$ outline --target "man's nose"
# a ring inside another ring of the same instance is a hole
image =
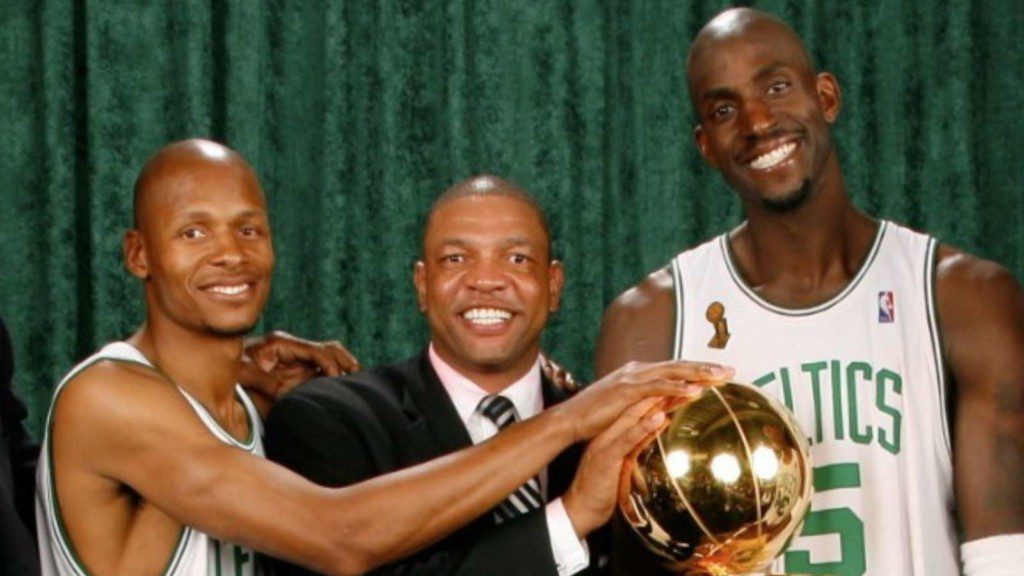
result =
[[[474,289],[484,291],[492,291],[504,289],[508,284],[508,279],[505,273],[497,263],[481,261],[475,264],[469,272],[467,279],[467,285]]]
[[[239,240],[234,233],[224,233],[218,235],[216,251],[212,258],[214,263],[222,265],[233,265],[242,262],[245,258],[243,250]]]
[[[767,103],[760,99],[751,99],[743,104],[741,111],[741,115],[746,135],[753,138],[762,137],[772,132],[777,126],[776,118],[772,109]]]

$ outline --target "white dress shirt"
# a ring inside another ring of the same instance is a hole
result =
[[[428,354],[430,361],[440,380],[452,401],[474,444],[479,444],[499,432],[494,422],[477,411],[478,405],[489,393],[454,369],[440,358],[431,343]],[[578,538],[560,497],[545,504],[545,511],[550,541],[559,576],[569,576],[587,568],[590,560],[586,543]],[[520,420],[529,419],[544,410],[539,360],[524,377],[505,388],[500,394],[512,401]],[[542,494],[547,495],[547,472],[545,467],[539,474]]]

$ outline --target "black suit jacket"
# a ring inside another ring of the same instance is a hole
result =
[[[0,573],[21,576],[35,575],[39,573],[37,549],[30,531],[33,525],[33,501],[35,465],[39,447],[31,441],[22,423],[26,414],[24,406],[10,388],[13,371],[13,351],[6,328],[0,319]]]
[[[472,445],[469,434],[425,353],[403,363],[372,368],[357,374],[336,378],[321,378],[302,385],[279,401],[268,416],[265,444],[268,456],[321,485],[340,487],[430,460]],[[436,544],[400,562],[382,568],[374,573],[392,575],[530,576],[557,575],[544,510],[539,510],[496,526],[490,512]],[[550,500],[562,494],[571,483],[583,446],[573,446],[548,466],[548,496]],[[545,379],[543,390],[545,407],[564,400],[564,393]],[[301,568],[279,563],[277,575],[310,574]],[[597,552],[591,545],[591,564],[595,564]]]

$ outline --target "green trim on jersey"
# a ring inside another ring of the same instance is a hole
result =
[[[193,408],[202,411],[200,417],[207,425],[215,427],[214,434],[218,436],[224,436],[220,438],[226,443],[250,452],[255,448],[257,440],[256,433],[256,420],[257,416],[253,414],[255,407],[237,386],[234,392],[236,398],[241,404],[246,415],[249,430],[245,441],[240,441],[229,432],[225,430],[204,405],[183,389],[175,385],[189,400]],[[169,382],[174,383],[168,379]]]
[[[182,530],[175,548],[169,561],[161,574],[166,575],[174,574],[183,559],[187,544],[190,538],[193,533],[192,529],[183,525]]]
[[[46,426],[48,437],[46,454],[49,471],[49,497],[53,511],[52,518],[46,519],[56,528],[55,533],[57,537],[57,547],[76,573],[82,576],[92,576],[76,552],[63,520],[57,492],[54,467],[52,434],[53,415],[58,398],[68,383],[94,365],[105,361],[136,365],[150,369],[163,376],[154,366],[134,360],[105,357],[99,357],[81,367],[61,384],[56,391],[48,413]],[[180,563],[187,539],[188,528],[183,525],[177,540],[174,551],[161,576],[170,576]]]
[[[763,299],[751,288],[747,285],[738,272],[733,261],[732,251],[728,239],[728,233],[719,236],[719,242],[727,269],[734,282],[746,296],[759,306],[767,310],[781,315],[795,317],[812,315],[830,309],[851,294],[866,274],[879,252],[885,232],[889,225],[889,221],[881,220],[868,255],[860,266],[853,280],[838,294],[825,302],[805,308],[788,308],[772,304]]]
[[[673,280],[675,296],[675,305],[674,309],[675,315],[674,323],[673,352],[673,359],[679,359],[683,343],[684,309],[684,295],[682,277],[682,271],[680,266],[678,257],[672,259],[671,264],[671,269]]]
[[[944,444],[948,455],[952,460],[950,425],[949,397],[947,393],[946,378],[946,368],[944,354],[944,345],[941,332],[938,328],[936,292],[936,274],[938,262],[938,243],[936,239],[930,237],[925,261],[924,284],[926,293],[927,321],[939,392],[938,399],[940,405],[938,413],[946,415],[942,420],[942,428]]]

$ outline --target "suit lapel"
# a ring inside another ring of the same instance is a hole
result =
[[[428,446],[433,458],[471,446],[472,441],[454,405],[439,379],[429,360],[426,350],[417,359],[409,363],[410,371],[408,378],[410,385],[406,387],[407,396],[404,400],[404,407],[410,414],[420,414],[419,420],[413,424],[410,431],[412,436],[424,441],[423,446]]]

